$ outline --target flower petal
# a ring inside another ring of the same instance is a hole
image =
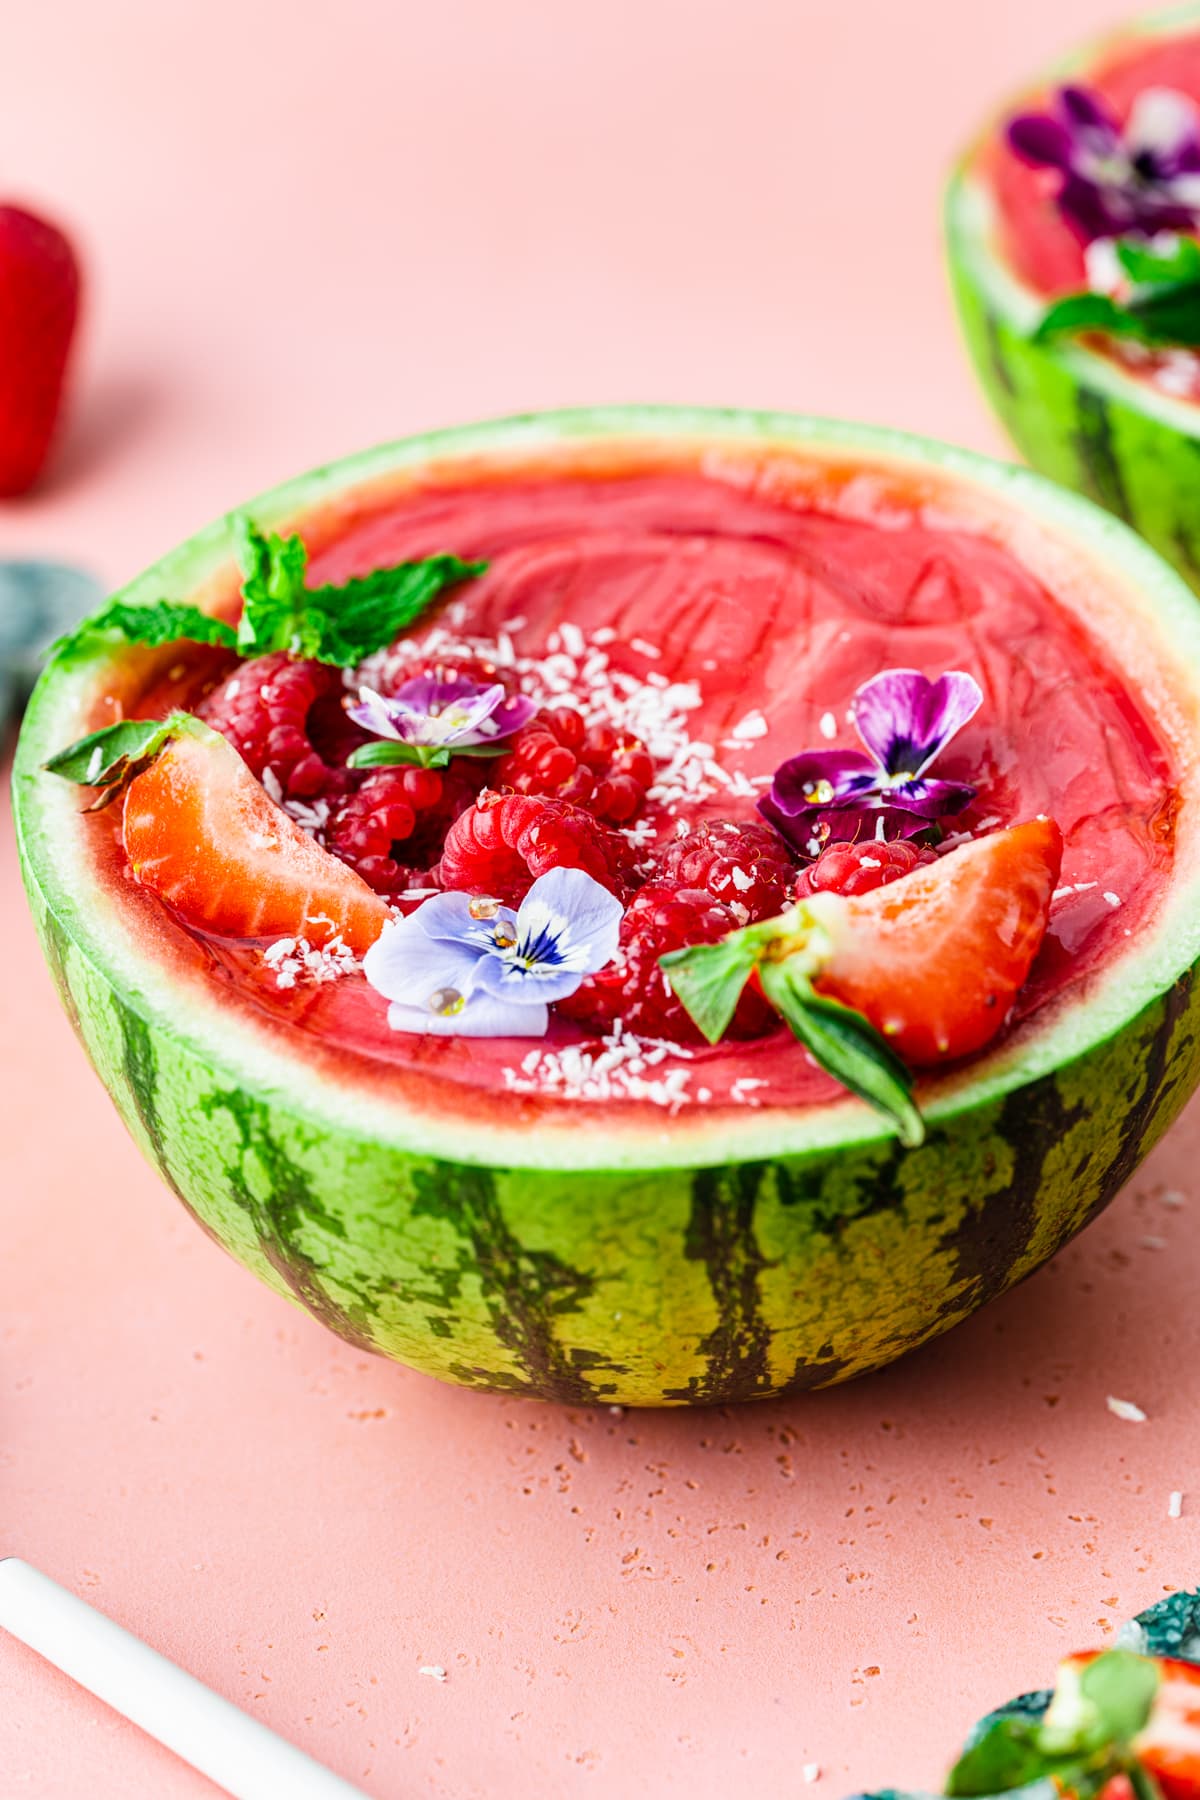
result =
[[[787,760],[776,770],[769,795],[776,809],[789,816],[811,815],[816,807],[867,803],[879,787],[882,771],[877,763],[861,752],[850,750],[807,751]]]
[[[569,926],[568,948],[576,947],[586,955],[586,962],[580,965],[586,973],[596,972],[611,961],[617,950],[623,906],[610,891],[583,870],[557,867],[535,880],[521,904],[517,917],[518,933],[522,940],[543,928],[544,919],[557,915],[565,918]]]
[[[1159,87],[1143,90],[1135,99],[1126,128],[1125,141],[1130,158],[1151,171],[1154,178],[1164,182],[1186,170],[1195,170],[1200,152],[1200,111],[1189,97],[1173,89]]]
[[[511,908],[501,906],[490,919],[476,919],[471,915],[470,908],[475,897],[463,892],[456,891],[432,895],[410,916],[414,924],[429,938],[440,941],[454,941],[474,946],[485,952],[493,947],[494,929],[497,923],[505,922],[515,930],[516,914]]]
[[[1073,136],[1086,139],[1090,148],[1106,154],[1120,147],[1121,129],[1119,121],[1106,100],[1098,92],[1076,85],[1065,85],[1058,90],[1055,100],[1056,112]]]
[[[1070,131],[1061,121],[1046,114],[1028,113],[1019,115],[1009,121],[1006,131],[1007,141],[1014,153],[1024,161],[1035,166],[1047,166],[1066,172],[1070,169],[1073,155],[1073,141]]]
[[[972,675],[957,670],[945,673],[932,683],[919,671],[908,669],[887,670],[861,687],[853,697],[854,724],[869,751],[889,775],[921,773],[970,719],[982,703],[983,693]]]
[[[393,1030],[421,1035],[479,1038],[520,1038],[545,1036],[550,1016],[545,1004],[510,1004],[482,993],[475,993],[461,1012],[454,1015],[438,1015],[413,1006],[393,1004],[388,1008],[388,1024]]]
[[[537,702],[527,695],[519,694],[506,697],[501,701],[487,719],[480,724],[476,741],[485,742],[510,735],[521,729],[534,715],[538,709]]]
[[[345,710],[349,718],[364,729],[378,736],[403,741],[403,733],[398,727],[390,701],[371,688],[364,686],[359,688],[357,703],[346,706]]]
[[[474,988],[478,964],[483,952],[481,947],[456,941],[430,938],[419,923],[421,909],[414,915],[387,924],[364,958],[363,971],[370,985],[389,1000],[417,1008],[426,1008],[430,996],[442,988],[451,988],[466,996]]]

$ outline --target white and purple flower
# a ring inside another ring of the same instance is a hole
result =
[[[866,750],[808,750],[782,764],[758,809],[803,856],[815,857],[828,841],[852,840],[862,833],[865,815],[871,815],[871,827],[886,836],[913,836],[969,805],[977,790],[963,782],[930,777],[928,770],[953,737],[974,716],[984,696],[972,675],[953,670],[932,681],[914,669],[887,670],[857,689],[852,704],[853,721]]]
[[[1006,137],[1011,148],[1026,163],[1055,170],[1062,177],[1056,201],[1066,221],[1084,243],[1134,232],[1152,234],[1162,230],[1193,231],[1200,227],[1200,108],[1187,96],[1170,88],[1147,88],[1137,97],[1124,129],[1102,96],[1078,85],[1059,88],[1048,112],[1020,114],[1009,122]]]
[[[603,968],[616,954],[623,906],[608,890],[581,869],[557,868],[537,879],[516,911],[492,899],[452,892],[435,895],[407,917],[389,923],[363,960],[366,979],[389,1001],[388,1024],[395,1030],[419,1034],[476,1037],[541,1037],[547,1030],[550,1004],[575,992],[585,976]]]
[[[394,695],[385,697],[370,687],[360,687],[357,703],[345,707],[349,718],[383,742],[356,751],[350,760],[352,766],[366,767],[397,763],[417,763],[427,766],[444,766],[452,754],[480,755],[500,753],[500,741],[522,728],[536,712],[536,702],[524,695],[509,696],[502,684],[483,685],[463,676],[418,676],[404,683]]]

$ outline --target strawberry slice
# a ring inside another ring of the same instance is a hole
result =
[[[191,720],[129,784],[124,801],[124,843],[135,878],[194,925],[223,936],[263,939],[302,935],[319,948],[338,935],[359,955],[375,941],[388,917],[388,906],[359,876],[309,838],[269,797],[225,737]]]
[[[1177,1658],[1153,1658],[1160,1679],[1148,1720],[1130,1746],[1143,1768],[1154,1777],[1165,1800],[1200,1800],[1200,1666]],[[1079,1672],[1102,1653],[1089,1651],[1067,1658],[1059,1667],[1057,1688],[1070,1688],[1078,1679]],[[1116,1791],[1119,1777],[1105,1787],[1106,1800],[1124,1800]]]
[[[911,1067],[929,1067],[979,1050],[1001,1030],[1042,942],[1061,865],[1062,836],[1052,820],[1037,819],[968,843],[890,884],[851,899],[827,895],[809,903],[833,946],[812,981],[818,991],[863,1013]]]

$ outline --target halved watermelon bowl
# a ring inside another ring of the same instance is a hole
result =
[[[786,695],[831,738],[842,706],[871,659],[976,666],[1011,743],[1030,743],[1025,765],[991,770],[992,790],[1032,813],[1058,774],[1067,855],[1042,976],[995,1047],[919,1083],[925,1142],[905,1149],[887,1122],[826,1079],[786,1037],[693,1051],[679,1080],[587,1093],[523,1078],[529,1047],[426,1038],[366,1053],[355,1037],[367,1002],[325,987],[263,991],[129,879],[109,813],[84,814],[79,791],[43,771],[48,758],[173,679],[180,646],[133,650],[93,635],[60,649],[34,694],[19,744],[14,783],[22,865],[40,938],[64,1005],[127,1127],[164,1180],[213,1237],[277,1292],[299,1303],[346,1340],[452,1382],[576,1403],[722,1404],[824,1386],[877,1368],[949,1328],[1038,1267],[1106,1205],[1178,1113],[1200,1076],[1195,970],[1200,948],[1200,616],[1188,587],[1121,523],[1027,472],[890,432],[774,414],[617,408],[520,418],[415,438],[326,467],[263,496],[249,509],[262,528],[301,528],[316,569],[342,577],[378,561],[380,544],[490,554],[510,625],[516,595],[566,632],[605,621],[610,654],[657,658],[659,689],[696,667],[712,672],[699,713],[748,812],[774,759],[758,720]],[[228,522],[219,522],[144,573],[120,597],[134,608],[171,596],[229,616],[238,595]],[[1134,709],[1152,767],[1171,774],[1139,812],[1118,739]],[[1074,687],[1054,658],[1084,656],[1084,646],[1101,686]],[[1097,717],[1112,754],[1075,739]]]
[[[1076,83],[1094,91],[1123,120],[1145,90],[1168,88],[1200,103],[1200,5],[1192,3],[1142,17],[1080,49],[1009,100],[966,151],[954,173],[945,198],[945,233],[952,285],[970,356],[988,399],[1016,446],[1036,469],[1096,500],[1129,523],[1200,588],[1200,353],[1188,350],[1145,354],[1087,334],[1037,341],[1035,333],[1051,299],[1089,286],[1082,248],[1058,215],[1048,170],[1025,166],[1004,142],[1004,126],[1017,115],[1051,108],[1054,89]]]

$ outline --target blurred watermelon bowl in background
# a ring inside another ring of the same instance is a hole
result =
[[[14,775],[21,862],[43,948],[65,1007],[127,1127],[169,1187],[228,1252],[347,1341],[456,1383],[577,1403],[707,1404],[824,1386],[879,1367],[950,1327],[1038,1267],[1108,1202],[1178,1113],[1200,1075],[1193,976],[1200,949],[1200,616],[1186,584],[1118,521],[1029,473],[895,433],[775,414],[629,408],[523,417],[410,439],[312,472],[198,535],[141,576],[55,654],[28,708]],[[529,888],[582,911],[563,924],[550,906],[530,950]],[[549,1007],[528,999],[554,951]]]
[[[1131,524],[1200,588],[1200,57],[1200,5],[1191,4],[1139,19],[1078,51],[1007,103],[963,156],[949,187],[945,213],[948,259],[958,310],[975,369],[993,407],[1022,454],[1037,470],[1085,493]]]

